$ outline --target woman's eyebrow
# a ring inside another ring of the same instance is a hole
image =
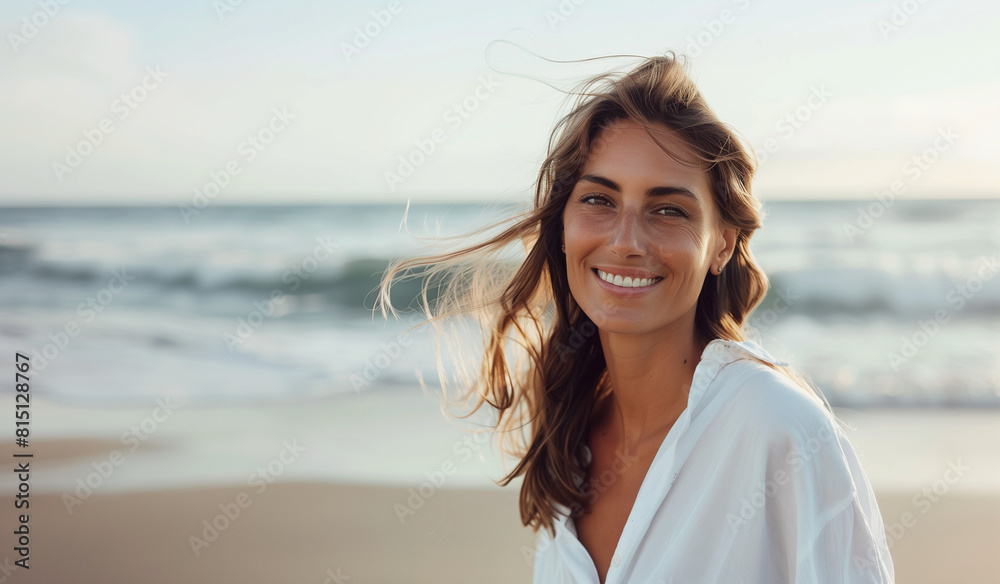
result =
[[[688,189],[676,186],[658,186],[648,189],[646,193],[647,197],[651,197],[671,195],[682,195],[697,199],[699,198]],[[581,177],[578,181],[586,181],[595,183],[619,193],[621,192],[621,187],[615,182],[603,176],[591,174],[588,174]]]

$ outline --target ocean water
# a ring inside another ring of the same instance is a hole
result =
[[[31,356],[33,391],[55,400],[85,404],[144,403],[167,394],[184,403],[233,404],[418,387],[418,375],[432,385],[438,373],[428,330],[400,336],[414,318],[386,322],[372,311],[379,276],[390,258],[418,253],[428,236],[459,234],[514,212],[509,207],[468,204],[413,205],[408,212],[408,231],[400,229],[405,204],[209,207],[185,220],[177,207],[0,208],[0,353],[12,366],[17,352]],[[860,408],[871,406],[1000,406],[1000,200],[903,200],[886,207],[870,201],[767,202],[764,227],[752,239],[754,254],[771,279],[772,289],[750,320],[765,347],[809,376],[834,406]],[[394,300],[414,294],[413,284],[394,287]]]

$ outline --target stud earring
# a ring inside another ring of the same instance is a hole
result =
[[[562,244],[562,245],[561,249],[564,254],[566,250],[565,244]]]

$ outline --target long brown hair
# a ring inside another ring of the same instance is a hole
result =
[[[751,181],[757,166],[755,155],[736,132],[716,117],[674,53],[648,58],[626,73],[606,73],[584,83],[570,111],[555,126],[535,186],[533,208],[503,222],[499,233],[457,250],[392,262],[382,277],[376,308],[396,314],[388,294],[395,278],[424,277],[420,304],[437,331],[436,344],[440,377],[446,401],[448,394],[440,341],[446,326],[478,323],[484,342],[477,352],[481,359],[465,360],[469,345],[444,334],[457,365],[466,403],[474,402],[466,418],[488,402],[493,409],[502,452],[516,456],[517,466],[498,484],[505,485],[524,475],[520,496],[521,521],[536,531],[543,526],[554,535],[555,502],[579,510],[587,499],[574,483],[574,474],[585,475],[582,452],[594,406],[610,390],[597,325],[576,304],[570,292],[561,241],[563,209],[589,155],[604,146],[600,133],[613,120],[630,119],[643,125],[664,124],[690,146],[709,174],[713,197],[723,223],[738,230],[734,253],[721,275],[708,272],[697,303],[695,333],[704,343],[717,338],[739,341],[747,339],[746,319],[768,291],[768,280],[752,255],[748,240],[762,222],[761,203],[751,194]],[[832,412],[828,402],[803,376],[788,368],[774,367],[810,391]],[[510,248],[522,248],[524,258],[510,259]],[[435,281],[437,294],[433,307],[428,293]],[[504,437],[514,444],[504,450]]]

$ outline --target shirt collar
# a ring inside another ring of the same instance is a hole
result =
[[[789,366],[789,363],[773,356],[757,343],[751,340],[740,341],[719,339],[714,339],[707,344],[701,358],[719,361],[729,362],[750,357],[778,366]]]

